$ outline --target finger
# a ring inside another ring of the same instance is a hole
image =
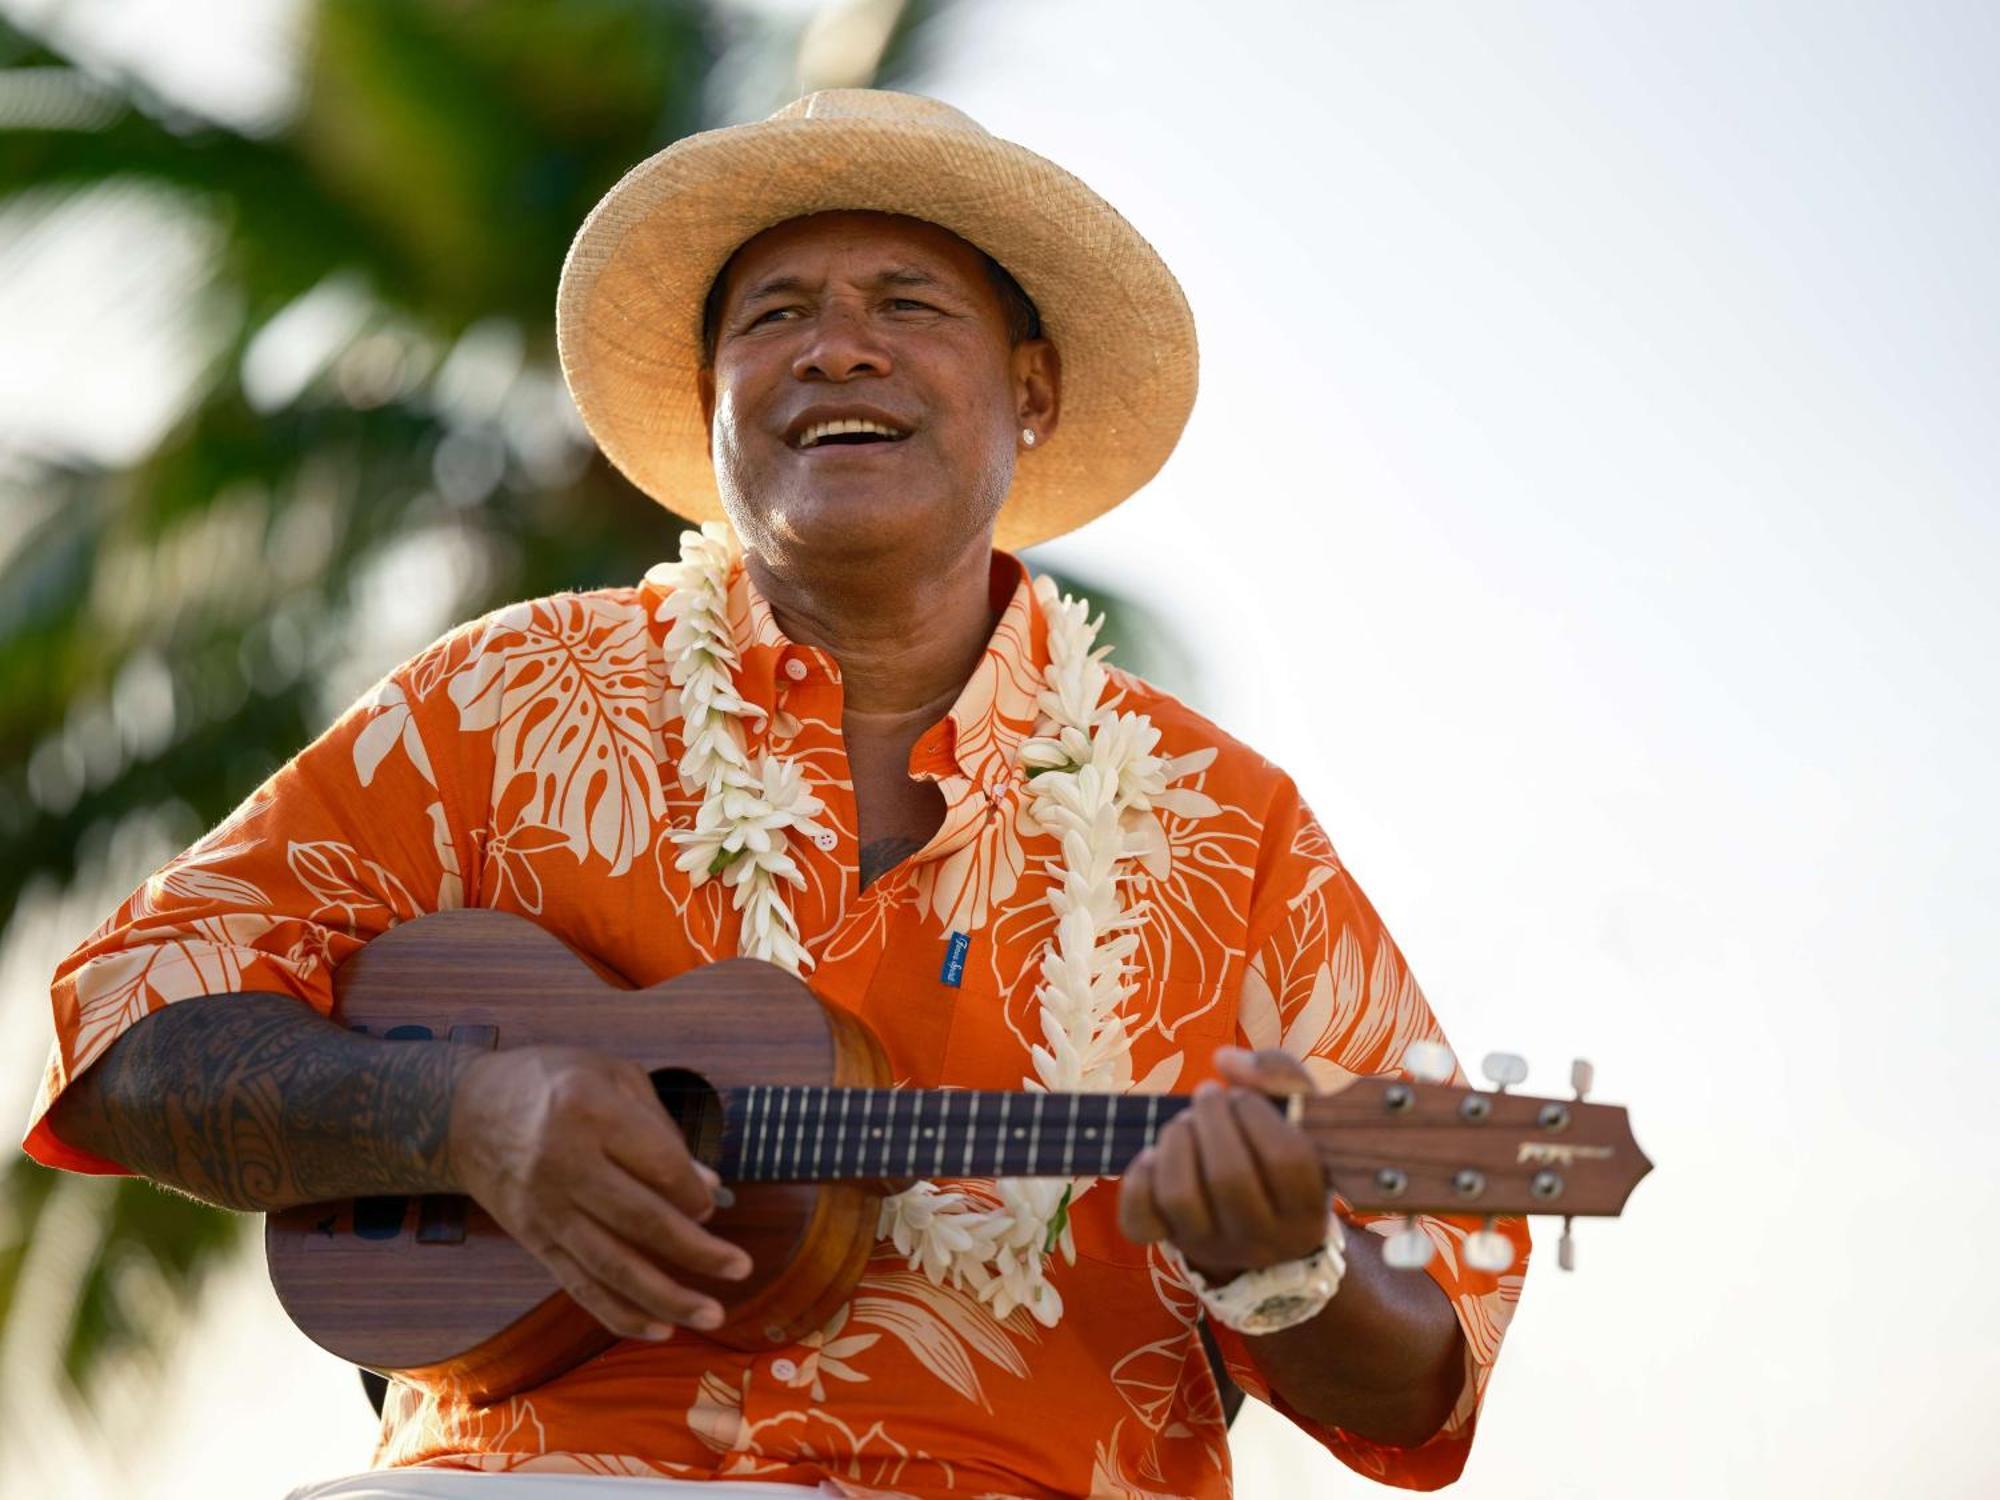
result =
[[[634,1176],[670,1200],[683,1214],[700,1223],[714,1212],[713,1188],[718,1180],[713,1172],[692,1160],[679,1129],[656,1099],[649,1103],[626,1099],[619,1118],[604,1132],[605,1153]]]
[[[1128,1165],[1120,1184],[1118,1213],[1121,1232],[1135,1244],[1145,1244],[1169,1238],[1169,1229],[1154,1203],[1153,1194],[1154,1152],[1149,1147]]]
[[[1153,1200],[1169,1229],[1168,1237],[1185,1251],[1191,1245],[1206,1241],[1213,1232],[1213,1218],[1203,1192],[1193,1124],[1189,1111],[1182,1112],[1159,1133],[1156,1149]]]
[[[1207,1081],[1197,1089],[1192,1112],[1195,1121],[1196,1153],[1205,1195],[1219,1233],[1234,1242],[1262,1243],[1272,1238],[1278,1222],[1256,1162],[1236,1116],[1227,1089]]]
[[[1315,1092],[1311,1076],[1300,1060],[1281,1050],[1267,1049],[1254,1052],[1237,1047],[1222,1047],[1214,1053],[1217,1071],[1227,1082],[1269,1094],[1284,1095]]]
[[[535,1253],[555,1276],[565,1292],[609,1330],[621,1337],[658,1341],[672,1335],[673,1325],[655,1318],[644,1309],[604,1287],[560,1247],[550,1246]]]
[[[592,1219],[580,1217],[567,1224],[559,1247],[595,1282],[617,1297],[642,1309],[651,1322],[678,1323],[705,1329],[718,1327],[724,1316],[720,1303],[673,1280],[658,1265],[620,1242]]]
[[[709,1189],[715,1207],[727,1207],[733,1205],[733,1195],[723,1188],[719,1174],[687,1149],[686,1140],[666,1103],[643,1067],[633,1064],[619,1076],[626,1082],[626,1090],[640,1107],[648,1120],[656,1122],[663,1116],[688,1158],[694,1174]],[[696,1217],[706,1218],[705,1214]]]
[[[670,1202],[615,1163],[606,1162],[602,1171],[577,1187],[573,1204],[641,1253],[691,1271],[736,1280],[748,1275],[752,1267],[749,1256],[739,1247],[699,1227]]]
[[[1312,1214],[1323,1216],[1328,1198],[1325,1177],[1315,1147],[1303,1131],[1285,1121],[1279,1107],[1262,1094],[1242,1090],[1231,1092],[1231,1106],[1252,1154],[1274,1213],[1281,1219]]]

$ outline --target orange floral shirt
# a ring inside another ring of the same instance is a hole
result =
[[[63,1087],[149,1011],[193,995],[280,991],[330,1014],[332,969],[387,926],[429,910],[471,904],[522,913],[643,984],[736,952],[735,916],[718,881],[691,890],[668,831],[691,825],[698,804],[673,774],[681,752],[657,613],[662,591],[650,583],[516,603],[455,631],[391,674],[208,835],[146,882],[59,968],[52,988],[57,1039],[24,1147],[45,1164],[90,1173],[124,1169],[58,1141],[43,1117]],[[626,1340],[554,1381],[486,1409],[396,1381],[387,1401],[377,1465],[831,1482],[847,1494],[1226,1496],[1230,1485],[1225,1423],[1197,1330],[1198,1301],[1156,1250],[1127,1242],[1116,1227],[1116,1184],[1099,1184],[1072,1207],[1076,1258],[1050,1270],[1066,1311],[1053,1329],[926,1278],[881,1244],[854,1296],[826,1327],[792,1347],[748,1355],[682,1330],[661,1345]],[[1036,955],[1055,925],[1047,899],[1053,841],[1028,818],[1016,748],[1032,732],[1047,631],[1023,567],[998,553],[993,576],[1000,624],[954,707],[913,749],[911,775],[937,783],[948,813],[926,848],[858,891],[855,805],[843,743],[841,671],[829,654],[788,641],[738,564],[729,595],[741,697],[767,712],[749,747],[797,758],[825,805],[830,847],[795,839],[806,886],[792,895],[817,994],[867,1021],[908,1087],[1021,1088],[1036,1027]],[[1165,755],[1206,758],[1161,804],[1167,847],[1148,854],[1131,894],[1148,904],[1139,986],[1124,1009],[1138,1091],[1185,1091],[1211,1073],[1216,1046],[1284,1047],[1325,1083],[1394,1069],[1409,1042],[1441,1032],[1382,924],[1284,773],[1157,688],[1114,672],[1123,707],[1151,715]],[[1522,1252],[1516,1269],[1498,1277],[1467,1267],[1460,1246],[1476,1220],[1422,1219],[1439,1250],[1427,1270],[1452,1300],[1467,1337],[1466,1382],[1442,1432],[1416,1448],[1389,1447],[1306,1421],[1270,1394],[1237,1335],[1217,1331],[1232,1374],[1356,1471],[1395,1487],[1431,1489],[1457,1477],[1526,1265],[1527,1237],[1520,1220],[1501,1221]],[[959,984],[942,978],[952,935],[970,937]]]

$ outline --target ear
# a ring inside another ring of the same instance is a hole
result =
[[[1046,338],[1023,340],[1010,351],[1010,373],[1015,399],[1015,426],[1035,428],[1039,441],[1045,441],[1056,429],[1060,416],[1060,358],[1054,344]]]

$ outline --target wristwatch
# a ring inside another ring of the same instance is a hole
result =
[[[1244,1272],[1212,1288],[1172,1245],[1167,1247],[1215,1323],[1252,1336],[1271,1333],[1308,1321],[1320,1313],[1336,1294],[1345,1270],[1344,1235],[1338,1214],[1330,1214],[1328,1240],[1307,1257]]]

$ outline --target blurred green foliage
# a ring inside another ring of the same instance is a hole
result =
[[[440,627],[518,598],[629,581],[672,549],[681,524],[612,472],[575,428],[553,361],[553,302],[562,256],[588,209],[628,167],[683,134],[707,126],[718,64],[737,77],[791,78],[793,50],[800,33],[692,0],[325,0],[310,10],[298,108],[264,134],[231,128],[166,105],[139,80],[115,81],[106,107],[80,127],[0,129],[0,213],[15,203],[147,189],[213,231],[204,290],[209,352],[183,410],[151,450],[124,468],[42,458],[0,507],[0,911],[102,871],[118,829],[146,822],[178,847],[217,821],[392,660],[370,629],[388,594],[419,592]],[[65,1264],[56,1280],[73,1300],[49,1368],[84,1396],[113,1356],[157,1359],[220,1253],[245,1243],[261,1221],[210,1209],[135,1180],[65,1178],[16,1154],[0,1172],[0,1338],[19,1311],[39,1227]],[[1125,664],[1173,684],[1186,671],[1166,635],[1132,605],[1097,595]],[[910,0],[883,50],[875,81],[907,86],[942,0]],[[308,368],[270,374],[272,329],[309,312],[333,332]],[[0,69],[69,69],[72,61],[0,21]]]
[[[230,128],[167,105],[140,80],[113,80],[111,106],[82,127],[0,129],[0,204],[147,188],[212,228],[210,353],[184,411],[152,450],[126,468],[42,459],[0,507],[0,912],[16,912],[27,890],[68,887],[130,819],[152,817],[183,842],[218,819],[333,716],[327,675],[352,662],[390,561],[417,540],[456,564],[437,573],[430,605],[449,623],[517,598],[629,580],[671,549],[680,524],[613,473],[566,420],[552,349],[554,288],[569,240],[593,203],[628,167],[679,136],[710,125],[707,83],[731,48],[796,49],[798,32],[689,0],[484,0],[325,0],[310,11],[298,109],[265,134]],[[108,1354],[156,1348],[172,1328],[122,1285],[136,1263],[182,1307],[198,1292],[204,1266],[258,1225],[129,1180],[61,1178],[16,1155],[0,1175],[0,1317],[15,1316],[38,1225],[63,1194],[90,1194],[95,1235],[63,1282],[78,1289],[58,1362],[80,1392]],[[349,326],[302,383],[252,379],[260,333],[301,305],[346,308]],[[905,80],[937,1],[905,4],[876,74],[882,84]],[[66,69],[73,60],[0,22],[0,69]],[[789,77],[785,55],[751,76]]]

